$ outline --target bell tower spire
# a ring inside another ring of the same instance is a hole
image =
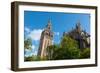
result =
[[[41,35],[39,48],[38,55],[42,58],[47,56],[48,54],[46,50],[48,46],[52,45],[53,33],[51,27],[52,27],[51,24],[51,20],[49,19],[45,29],[44,30]]]
[[[49,18],[46,28],[49,30],[53,29],[52,28],[51,21]]]

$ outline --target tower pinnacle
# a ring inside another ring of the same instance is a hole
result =
[[[47,29],[51,30],[52,29],[51,26],[51,20],[49,18],[46,28],[47,26]]]

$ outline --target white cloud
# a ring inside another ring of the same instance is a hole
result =
[[[33,40],[38,41],[36,40],[40,40],[41,34],[43,30],[41,29],[34,29],[33,32],[32,30],[28,36],[29,37]]]
[[[32,45],[32,49],[35,49],[35,45]]]
[[[54,40],[52,40],[53,45],[54,44]]]
[[[37,55],[37,47],[34,45],[32,45],[32,50],[30,54],[32,56],[33,55]]]
[[[25,49],[26,52],[30,52],[30,50],[29,49]]]
[[[24,30],[28,33],[30,32],[30,29],[27,27],[26,26]]]
[[[44,29],[38,29],[30,30],[29,28],[25,27],[25,30],[28,34],[25,36],[32,39],[32,41],[35,41],[35,43],[39,42],[37,41],[40,40],[41,34],[43,30]],[[34,55],[37,55],[37,51],[38,47],[34,44],[32,44],[32,50],[30,50],[26,49],[25,51],[25,55],[26,57]]]
[[[33,55],[37,55],[37,51],[34,51]]]
[[[55,35],[59,36],[60,33],[58,32],[54,32]]]

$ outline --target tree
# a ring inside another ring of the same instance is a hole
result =
[[[39,57],[41,56],[33,55],[31,56],[26,57],[25,56],[24,61],[37,61],[44,60]]]
[[[47,49],[48,55],[48,59],[50,60],[54,60],[67,59],[76,59],[80,57],[80,50],[78,49],[78,45],[77,41],[76,41],[70,37],[68,36],[64,36],[61,41],[60,46],[56,45],[49,46]]]
[[[66,48],[78,48],[78,42],[70,37],[71,36],[63,36],[62,40],[61,41],[61,47]]]
[[[80,55],[80,50],[76,48],[67,48],[59,47],[57,51],[56,49],[56,52],[54,54],[54,58],[55,60],[66,59],[78,59]]]
[[[48,46],[46,52],[47,50],[47,59],[49,60],[53,60],[56,53],[56,49],[57,50],[59,46],[57,45],[50,45],[52,46]]]
[[[77,41],[68,36],[64,36],[61,41],[61,46],[62,50],[61,48],[60,53],[61,54],[63,55],[61,57],[65,59],[75,59],[79,58],[80,54],[80,50],[79,50]]]
[[[24,41],[24,53],[26,56],[27,50],[31,51],[32,49],[32,40],[29,38],[25,38]],[[28,57],[24,56],[24,60],[27,61],[32,61],[34,59],[30,56]]]
[[[27,57],[24,57],[24,61],[33,61],[33,57],[31,56]]]
[[[25,40],[24,38],[24,48],[27,49],[31,50],[32,48],[32,40],[30,38],[26,38]]]
[[[85,48],[85,49],[81,51],[80,58],[90,58],[90,48]]]

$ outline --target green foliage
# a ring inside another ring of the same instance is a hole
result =
[[[25,61],[37,61],[52,60],[57,60],[72,59],[77,59],[90,58],[90,48],[82,49],[84,50],[80,49],[79,49],[77,41],[68,36],[64,36],[61,40],[61,43],[58,45],[54,45],[56,44],[47,47],[46,49],[47,53],[47,56],[42,58],[39,56],[34,56],[34,55],[29,57],[25,57]],[[24,44],[25,42],[25,47],[29,49],[30,49],[30,46],[28,45],[31,45],[31,41],[32,40],[29,39],[25,40]]]
[[[25,57],[24,60],[25,61],[40,61],[42,59],[38,56],[32,55],[34,56]]]
[[[24,54],[26,54],[26,50],[25,52],[26,49],[31,51],[32,49],[32,40],[29,38],[25,38],[24,41]],[[24,57],[24,60],[27,61],[33,61],[33,57],[31,56],[27,57]]]
[[[74,40],[68,36],[64,36],[62,39],[60,46],[56,52],[55,60],[56,59],[75,59],[79,58],[80,52],[79,54],[79,49],[76,48],[78,48],[77,41]],[[58,54],[57,55],[57,53],[58,53]]]
[[[33,57],[31,56],[27,57],[24,57],[24,61],[33,61]]]
[[[90,58],[90,48],[85,48],[87,49],[83,49],[80,54],[81,54],[80,57],[81,58]]]
[[[41,61],[49,60],[48,59],[45,55],[45,57],[40,58]]]
[[[68,36],[64,36],[61,41],[61,47],[66,48],[78,48],[78,44],[77,41]]]
[[[30,49],[31,51],[32,47],[32,40],[29,38],[25,39],[24,40],[24,48],[26,49]]]
[[[73,59],[86,58],[90,57],[90,50],[89,49],[85,49],[82,51],[79,49],[77,41],[68,36],[64,36],[61,41],[60,45],[53,45],[48,47],[47,50],[48,56],[47,54],[47,59],[50,60],[55,60],[68,59]]]
[[[56,54],[59,47],[58,45],[50,45],[52,46],[48,46],[47,49],[47,59],[49,60],[53,60]]]

